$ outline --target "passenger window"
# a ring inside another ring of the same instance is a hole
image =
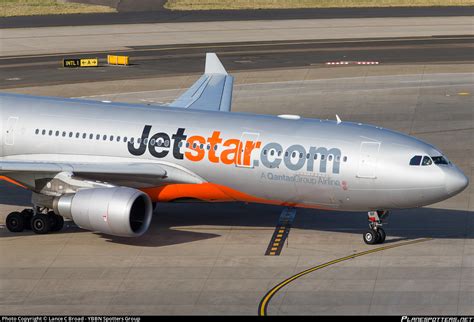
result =
[[[127,137],[124,137],[123,140],[123,142],[127,142]]]
[[[100,134],[97,134],[96,136],[96,140],[99,140],[100,138]]]
[[[88,134],[84,133],[83,134],[82,138],[85,139],[86,139],[87,135]]]
[[[150,141],[150,145],[153,146],[154,146],[156,141],[154,140],[156,139],[151,139]]]
[[[35,132],[35,134],[39,134],[39,129],[36,129]]]
[[[72,138],[73,136],[73,132],[69,132],[69,137]]]
[[[166,147],[169,147],[169,140],[167,140],[164,142]]]
[[[314,160],[317,160],[317,154],[314,154]]]
[[[59,136],[59,133],[61,132],[57,131],[55,132],[55,136]]]
[[[332,161],[333,156],[331,155],[328,156],[328,161]]]
[[[138,144],[141,144],[141,138],[138,138],[137,141]]]
[[[80,133],[78,132],[76,132],[76,138],[79,138],[80,137]]]
[[[52,130],[49,130],[49,136],[51,136],[53,132]]]
[[[292,154],[292,158],[295,158],[296,156],[296,152],[293,152]]]
[[[422,157],[418,155],[416,156],[414,156],[410,161],[410,165],[412,166],[416,166],[420,165],[420,164]]]
[[[270,155],[273,156],[275,152],[274,150],[270,150]]]
[[[344,162],[348,161],[347,160],[347,156],[344,156],[343,161]]]
[[[321,160],[325,160],[325,155],[321,155]]]
[[[46,130],[43,129],[42,131],[42,135],[45,135],[46,134]]]
[[[120,136],[117,136],[116,141],[119,142],[120,142],[121,138]]]
[[[114,135],[110,136],[110,141],[112,142],[114,140],[114,136],[112,136]]]
[[[424,156],[422,163],[423,166],[427,166],[432,164],[432,162],[431,158],[427,157],[429,156]]]
[[[89,136],[89,139],[93,139],[93,135],[92,132]]]
[[[107,139],[107,135],[103,135],[103,140],[105,141]]]

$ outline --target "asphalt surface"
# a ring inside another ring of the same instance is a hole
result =
[[[229,71],[262,70],[280,68],[327,68],[326,63],[345,61],[350,63],[363,62],[376,62],[382,64],[457,63],[470,62],[474,54],[474,36],[448,36],[443,37],[368,39],[284,41],[186,45],[131,46],[126,50],[107,53],[130,56],[132,65],[127,67],[106,66],[106,53],[101,52],[82,53],[75,55],[62,54],[9,57],[0,58],[0,88],[4,89],[31,86],[40,83],[44,85],[127,79],[162,76],[185,75],[201,73],[203,69],[205,53],[211,51],[216,52],[223,63]],[[85,58],[87,57],[99,57],[101,67],[82,69],[61,68],[62,58]]]
[[[474,15],[474,6],[462,7],[405,7],[383,8],[339,8],[317,9],[284,9],[262,10],[223,10],[201,11],[172,11],[168,10],[149,12],[90,14],[33,16],[13,17],[0,18],[0,28],[21,28],[65,26],[105,25],[114,24],[126,24],[190,22],[229,21],[273,20],[306,19],[364,18],[405,17],[434,17],[465,16]]]

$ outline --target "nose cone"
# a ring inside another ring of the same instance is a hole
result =
[[[469,184],[469,180],[463,173],[463,172],[456,167],[451,168],[446,174],[446,189],[449,195],[453,196],[454,195],[459,193],[465,189],[468,185]]]

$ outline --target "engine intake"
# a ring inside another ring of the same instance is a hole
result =
[[[64,217],[72,219],[79,227],[90,230],[112,235],[126,237],[137,237],[142,235],[149,227],[153,211],[152,204],[148,196],[144,193],[135,189],[124,187],[115,187],[113,188],[100,188],[79,190],[74,194],[67,194],[55,199],[53,203],[54,211]]]

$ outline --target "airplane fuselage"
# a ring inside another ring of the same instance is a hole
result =
[[[201,200],[206,201],[244,201],[303,207],[360,211],[369,210],[418,207],[440,201],[460,192],[467,184],[467,179],[453,163],[409,165],[414,156],[437,158],[443,156],[436,148],[408,135],[364,124],[275,116],[179,109],[166,107],[97,102],[81,100],[58,99],[1,94],[1,155],[3,160],[20,160],[50,162],[142,162],[162,164],[175,168],[196,178],[199,183],[166,182],[136,187],[148,194],[153,201]],[[129,179],[126,185],[134,187]]]

